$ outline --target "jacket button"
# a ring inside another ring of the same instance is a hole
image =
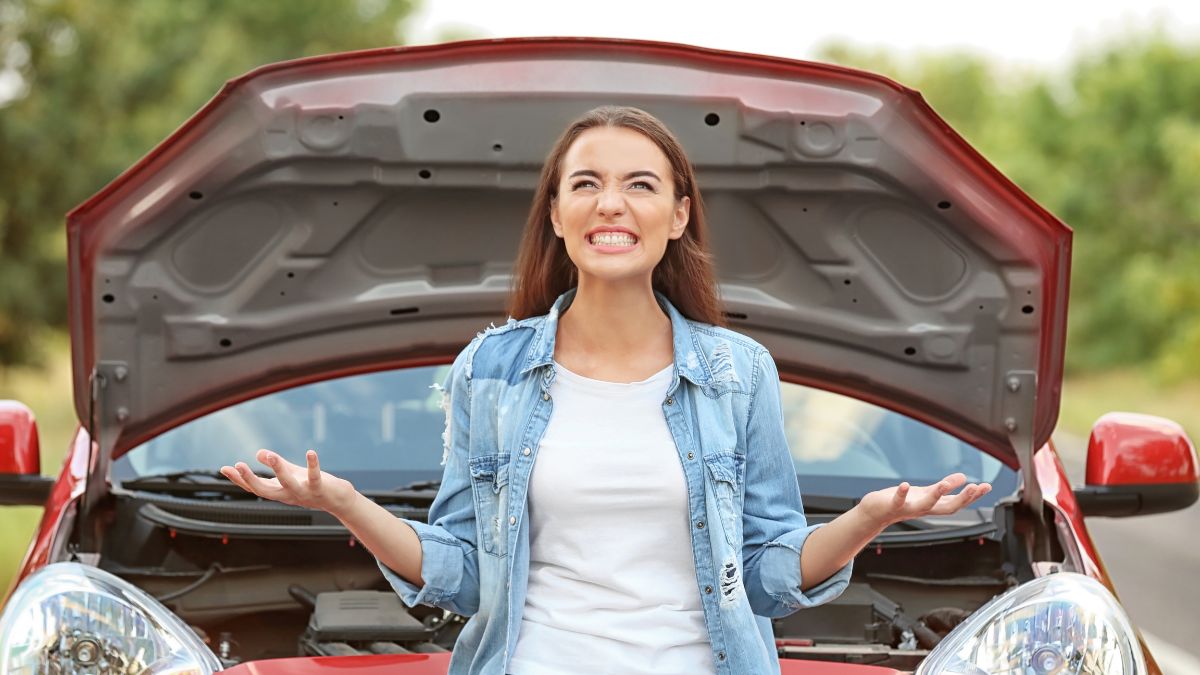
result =
[[[548,392],[544,392],[543,395],[543,399],[547,401],[549,401],[551,397],[550,396]]]
[[[694,453],[690,452],[687,453],[687,458],[690,460],[694,459]]]
[[[718,653],[718,659],[722,661],[724,661],[726,657],[724,652],[722,651]]]
[[[706,585],[703,591],[707,594],[711,594],[713,590],[713,589],[710,585]]]
[[[529,447],[525,447],[522,451],[522,455],[527,456],[531,455],[531,450]]]
[[[515,516],[510,516],[509,521],[510,525],[514,525],[516,524],[516,520]]]
[[[668,406],[673,405],[673,397],[667,397],[665,402]]]
[[[697,521],[696,526],[699,530],[704,528],[704,521]]]

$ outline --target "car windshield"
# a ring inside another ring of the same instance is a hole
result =
[[[440,392],[432,385],[443,382],[450,365],[390,370],[342,377],[291,388],[233,405],[183,424],[131,450],[114,463],[113,474],[116,481],[186,471],[211,472],[240,460],[263,470],[252,458],[257,448],[268,448],[301,465],[307,448],[318,450],[324,470],[348,478],[362,491],[384,491],[441,477],[442,439],[445,421]],[[991,481],[996,488],[976,505],[987,506],[1016,489],[1016,472],[982,451],[924,423],[862,401],[802,385],[782,383],[782,397],[788,441],[803,494],[853,498],[903,480],[925,485],[960,470],[972,481]]]

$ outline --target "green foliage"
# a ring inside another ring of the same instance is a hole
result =
[[[324,53],[400,44],[399,22],[412,11],[414,0],[243,2],[236,0],[189,0],[182,2],[103,0],[0,0],[0,195],[0,365],[36,361],[35,339],[41,327],[65,325],[66,293],[64,215],[136,161],[199,108],[228,80],[266,63]]]
[[[878,72],[918,91],[943,118],[1027,193],[1074,229],[1067,367],[1072,372],[1091,372],[1119,366],[1147,366],[1162,382],[1200,377],[1200,247],[1200,46],[1175,44],[1157,29],[1142,34],[1128,35],[1081,56],[1061,74],[1001,70],[975,55],[959,53],[924,54],[903,63],[884,52],[856,50],[837,43],[823,47],[820,60]]]

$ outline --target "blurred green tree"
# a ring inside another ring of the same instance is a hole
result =
[[[189,0],[183,3],[148,0],[0,0],[0,366],[33,361],[40,353],[34,342],[46,326],[65,326],[66,294],[64,215],[138,159],[183,122],[220,88],[223,82],[265,63],[324,53],[402,44],[402,20],[413,11],[415,0],[244,2],[236,0]]]
[[[1074,229],[1067,367],[1071,372],[1092,371],[1120,366],[1145,366],[1165,382],[1200,376],[1200,197],[1200,47],[1179,45],[1161,27],[1120,37],[1080,55],[1059,74],[1015,69],[1003,70],[972,53],[928,53],[902,61],[891,54],[830,43],[820,49],[818,59],[877,72],[917,90],[943,118],[1020,187]]]

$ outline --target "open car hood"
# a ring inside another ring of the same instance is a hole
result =
[[[490,321],[502,322],[513,261],[541,164],[560,131],[580,113],[600,104],[630,104],[657,115],[678,135],[695,166],[710,218],[713,250],[730,325],[767,345],[785,376],[881,404],[938,426],[1017,466],[1020,448],[1040,447],[1052,432],[1059,408],[1071,233],[971,148],[913,91],[881,76],[830,65],[652,42],[522,37],[340,54],[266,66],[228,83],[208,104],[146,157],[68,215],[75,410],[98,427],[109,457],[199,414],[284,386],[384,364],[445,362]]]

